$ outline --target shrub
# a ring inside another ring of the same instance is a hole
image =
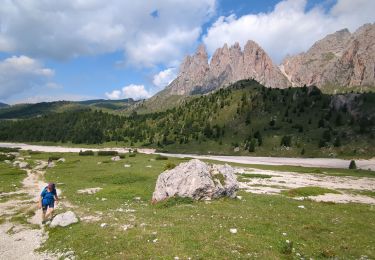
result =
[[[118,152],[116,151],[98,151],[98,156],[113,156],[118,154]]]
[[[93,156],[94,154],[95,153],[91,150],[88,150],[84,151],[80,151],[79,154],[81,156]]]
[[[15,156],[13,155],[0,154],[0,161],[10,160],[11,161],[15,159]]]
[[[49,161],[58,160],[62,157],[60,156],[50,156],[48,159]]]
[[[357,168],[356,164],[354,160],[351,160],[350,164],[349,165],[349,169],[357,169]]]
[[[119,154],[119,156],[122,160],[123,159],[126,157],[125,154]]]
[[[165,164],[164,169],[165,170],[170,170],[176,167],[177,166],[173,163],[169,162]]]
[[[279,145],[283,146],[290,147],[292,143],[292,137],[290,136],[283,136],[281,142],[281,144]]]
[[[159,154],[159,155],[156,156],[155,160],[168,160],[168,157],[164,156]]]
[[[16,148],[4,147],[0,147],[0,152],[7,153],[13,152],[17,152],[21,149],[20,148]]]
[[[136,153],[129,153],[129,157],[136,157]]]

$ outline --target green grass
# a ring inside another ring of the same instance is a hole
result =
[[[17,169],[5,163],[0,162],[0,193],[9,192],[15,191],[21,184],[21,181],[25,178],[27,174],[24,170]]]
[[[243,200],[221,199],[208,202],[194,202],[188,199],[175,198],[156,205],[150,203],[157,177],[163,170],[165,161],[151,161],[155,156],[142,154],[116,162],[98,165],[99,157],[81,157],[71,154],[65,154],[67,161],[47,170],[46,180],[64,184],[58,186],[69,201],[79,207],[73,210],[80,215],[96,215],[98,211],[102,212],[102,221],[91,223],[80,222],[67,228],[48,229],[49,237],[40,250],[54,250],[72,249],[79,259],[173,259],[176,255],[181,259],[249,259],[256,257],[262,259],[293,259],[298,252],[302,257],[318,259],[327,256],[339,258],[357,259],[364,255],[375,258],[375,222],[368,221],[375,218],[375,211],[371,206],[356,204],[332,204],[309,201],[298,201],[282,196],[254,195],[240,191]],[[93,195],[77,194],[77,189],[103,187],[101,191]],[[168,161],[177,164],[185,160],[170,157]],[[131,223],[134,227],[124,231],[122,226]],[[49,157],[48,153],[34,156],[40,159]],[[230,234],[229,228],[237,228],[238,234]],[[134,212],[116,211],[120,208],[136,210]],[[291,240],[294,250],[288,247],[286,240]],[[101,228],[100,223],[108,223],[109,227]],[[130,164],[131,168],[124,168],[123,164]],[[303,203],[305,209],[298,208]],[[133,199],[140,196],[140,201]],[[152,164],[152,168],[145,167]]]
[[[272,175],[258,174],[247,174],[246,173],[238,175],[245,178],[262,178],[267,179],[265,178],[270,178],[274,177]]]
[[[285,191],[284,191],[281,193],[290,197],[303,197],[314,196],[323,195],[327,193],[341,194],[338,191],[326,188],[316,187],[301,187],[299,188],[292,189]]]

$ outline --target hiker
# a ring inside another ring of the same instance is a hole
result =
[[[52,219],[52,213],[53,215],[55,201],[58,202],[58,198],[56,190],[55,185],[54,183],[48,183],[48,184],[43,190],[40,197],[39,204],[39,208],[42,208],[42,224],[45,224],[47,218],[51,217]]]

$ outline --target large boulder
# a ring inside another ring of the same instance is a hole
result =
[[[70,211],[67,211],[67,212],[56,215],[53,219],[50,225],[50,227],[54,227],[59,226],[64,227],[74,223],[77,223],[78,221],[78,220],[74,212]]]
[[[239,187],[239,183],[237,181],[234,169],[228,165],[213,165],[207,164],[197,159],[193,159],[186,163],[182,163],[173,169],[165,171],[159,175],[153,195],[152,199],[153,203],[164,200],[170,197],[187,197],[199,200],[208,200],[225,196],[234,198]]]

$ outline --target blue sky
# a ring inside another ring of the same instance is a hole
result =
[[[353,31],[366,22],[374,22],[375,1],[369,0],[267,0],[263,1],[249,0],[190,0],[188,5],[182,0],[135,1],[119,0],[54,1],[38,0],[33,1],[5,0],[0,7],[0,102],[13,103],[59,100],[78,100],[98,98],[147,98],[161,90],[177,75],[179,64],[185,55],[192,54],[199,44],[205,44],[209,55],[225,43],[232,44],[238,41],[242,47],[248,39],[256,41],[266,50],[276,64],[280,64],[285,55],[298,53],[306,50],[317,40],[342,28],[348,28]]]

